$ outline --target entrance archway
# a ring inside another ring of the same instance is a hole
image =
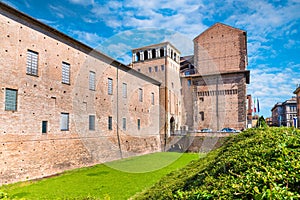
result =
[[[175,120],[173,116],[172,116],[170,120],[170,130],[171,134],[174,134],[175,132]]]

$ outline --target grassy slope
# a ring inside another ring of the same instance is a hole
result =
[[[222,147],[208,154],[208,156],[196,162],[190,164],[179,172],[174,172],[168,175],[150,189],[143,192],[135,196],[136,199],[300,199],[300,131],[290,128],[266,128],[264,129],[250,129],[236,136],[234,136]]]
[[[141,191],[151,186],[162,177],[174,170],[180,169],[186,165],[191,161],[199,158],[198,154],[161,153],[153,154],[112,162],[106,165],[101,164],[90,168],[84,168],[67,172],[60,176],[55,177],[39,181],[18,183],[4,186],[0,188],[3,191],[8,194],[10,198],[41,199],[100,199],[127,199],[136,193]],[[129,173],[131,172],[139,172],[137,173]]]

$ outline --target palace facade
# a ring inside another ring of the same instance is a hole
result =
[[[0,93],[0,171],[0,185],[18,181],[48,176],[69,169],[92,165],[131,156],[168,150],[168,142],[171,134],[191,132],[205,128],[211,128],[214,132],[226,127],[241,129],[246,128],[246,86],[249,82],[249,72],[246,68],[247,64],[247,47],[246,32],[220,23],[214,25],[194,39],[194,55],[182,57],[180,50],[168,42],[132,49],[132,64],[125,65],[110,57],[0,2],[0,47],[1,84]]]

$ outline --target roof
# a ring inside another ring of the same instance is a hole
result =
[[[300,85],[298,85],[298,88],[292,93],[297,94],[300,92]]]
[[[27,26],[37,31],[47,35],[61,42],[87,54],[96,58],[113,66],[117,68],[128,72],[130,69],[130,74],[131,74],[152,83],[153,84],[158,85],[162,84],[160,82],[137,71],[116,60],[101,52],[63,33],[39,21],[34,18],[15,9],[0,1],[0,13],[5,16],[11,19]]]
[[[216,28],[217,27],[222,27],[227,29],[231,29],[238,32],[247,32],[245,31],[231,26],[218,22],[216,23],[212,26],[207,29],[203,32],[194,38],[194,40],[195,40],[201,36],[202,35],[210,31],[211,30]]]
[[[236,74],[241,74],[241,73],[246,75],[246,83],[249,84],[250,82],[250,71],[248,70],[240,70],[236,71],[231,71],[216,73],[202,75],[200,74],[192,74],[194,75],[184,76],[187,78],[197,78],[202,77],[206,78],[204,77],[216,76],[221,75]]]

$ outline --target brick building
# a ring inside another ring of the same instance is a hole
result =
[[[220,23],[215,24],[194,39],[194,49],[193,64],[195,69],[190,73],[183,73],[181,78],[184,103],[183,110],[183,123],[192,129],[197,129],[210,128],[215,131],[225,127],[230,127],[241,130],[247,127],[246,112],[247,99],[246,94],[246,84],[250,83],[249,76],[250,72],[246,70],[247,62],[247,43],[246,32]]]
[[[60,172],[67,169],[90,165],[133,155],[161,151],[159,129],[159,96],[160,82],[153,79],[103,54],[12,8],[0,2],[0,27],[1,31],[0,42],[1,49],[0,54],[1,77],[0,82],[0,114],[1,118],[0,125],[0,185],[21,180],[36,178]]]
[[[1,68],[0,111],[1,118],[0,127],[0,185],[21,180],[38,178],[74,168],[91,165],[130,156],[166,150],[170,135],[187,130],[192,131],[208,127],[216,131],[225,127],[243,129],[247,127],[246,86],[249,82],[249,72],[246,68],[247,62],[247,49],[246,32],[223,24],[217,23],[194,39],[194,55],[182,57],[178,49],[168,42],[132,49],[132,63],[127,66],[104,54],[0,2],[0,25],[1,33],[0,40],[0,64]]]

